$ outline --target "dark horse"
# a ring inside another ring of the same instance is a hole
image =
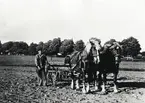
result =
[[[113,73],[113,78],[114,76],[113,80],[114,84],[114,92],[118,92],[117,87],[117,77],[119,70],[119,65],[121,61],[121,46],[116,42],[114,42],[114,44],[112,46],[108,47],[105,45],[103,47],[101,51],[100,52],[100,56],[99,71],[99,86],[101,86],[103,94],[104,93],[106,93],[106,89],[105,87],[106,83],[106,79],[107,73]],[[102,83],[102,87],[101,85]]]
[[[65,58],[65,62],[70,64],[71,70],[71,78],[72,76],[71,88],[75,89],[74,84],[76,84],[76,89],[77,89],[81,88],[79,86],[79,80],[82,79],[82,92],[84,93],[88,93],[90,90],[90,84],[93,80],[95,84],[95,89],[97,89],[97,80],[96,76],[99,62],[100,62],[99,53],[100,48],[101,50],[100,40],[96,38],[92,38],[91,37],[90,42],[87,43],[83,50],[79,52],[80,51],[76,51],[71,55],[70,55]]]

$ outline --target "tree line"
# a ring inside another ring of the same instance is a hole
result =
[[[42,41],[37,44],[32,42],[29,46],[26,42],[20,41],[21,42],[9,41],[2,44],[0,41],[0,52],[1,54],[18,55],[35,55],[37,54],[37,50],[41,48],[46,55],[55,55],[59,56],[59,54],[62,54],[62,56],[65,56],[72,53],[75,50],[80,51],[84,48],[85,44],[83,40],[79,40],[74,43],[73,39],[65,39],[62,41],[61,42],[61,38],[54,38],[53,40],[49,40],[46,42],[45,43],[43,42]],[[139,54],[145,55],[145,52],[140,53],[141,48],[139,42],[136,38],[132,37],[130,37],[121,41],[117,41],[122,45],[123,50],[122,53],[123,56],[129,56],[134,57],[138,55]],[[115,39],[111,39],[111,40],[115,40],[116,41]]]

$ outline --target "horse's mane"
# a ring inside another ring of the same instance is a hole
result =
[[[89,39],[90,43],[93,43],[97,42],[101,43],[101,40],[97,38],[92,37],[92,38]]]
[[[88,42],[85,47],[84,50],[85,51],[88,53],[89,53],[92,46],[89,42]]]
[[[78,61],[80,53],[80,51],[76,51],[76,49],[72,54],[68,55],[70,57],[70,61],[73,65],[74,64]]]
[[[79,59],[84,58],[82,59],[86,59],[88,55],[90,52],[92,46],[88,41],[87,43],[82,51],[76,51],[76,50],[71,54],[69,55],[71,63],[74,63],[79,61]]]
[[[79,61],[79,59],[81,59],[86,60],[91,52],[91,50],[94,44],[94,48],[96,43],[100,43],[101,42],[100,39],[95,38],[91,38],[90,37],[89,42],[87,42],[85,46],[82,50],[83,51],[76,51],[76,50],[70,55],[69,55],[71,63],[75,63]]]
[[[99,52],[102,54],[109,55],[109,54],[115,57],[117,56],[121,56],[122,52],[122,48],[120,44],[117,42],[112,43],[114,42],[111,43],[113,44],[109,44],[107,41],[106,45],[105,43],[101,51]]]

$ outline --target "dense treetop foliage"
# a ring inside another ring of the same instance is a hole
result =
[[[42,49],[45,54],[48,55],[55,55],[62,54],[60,55],[65,56],[72,53],[72,52],[76,50],[77,51],[82,51],[84,49],[85,45],[84,41],[83,40],[79,40],[74,43],[73,39],[65,39],[62,41],[61,42],[61,38],[54,38],[53,40],[49,40],[46,42],[42,42],[41,40],[38,44],[36,43],[31,43],[29,46],[26,42],[20,41],[19,42],[13,41],[9,41],[2,44],[0,40],[0,52],[1,54],[16,55],[36,55],[38,50],[41,49]],[[138,54],[145,56],[145,52],[144,50],[141,54],[140,52],[141,48],[139,42],[136,38],[132,37],[130,37],[121,41],[118,41],[122,47],[123,48],[122,53],[123,56],[129,56],[133,57],[138,56]],[[110,40],[105,43],[111,43],[117,40],[114,39],[110,39]]]
[[[73,40],[71,39],[64,39],[66,40],[62,41],[62,43],[59,49],[59,51],[63,56],[64,54],[64,56],[69,54],[73,52],[74,44]]]
[[[76,51],[82,51],[84,49],[85,45],[86,44],[82,41],[84,40],[80,40],[76,41],[74,48]]]
[[[138,55],[141,49],[140,45],[137,39],[133,37],[128,37],[130,38],[125,39],[121,42],[123,49],[123,55],[126,56],[130,55],[130,56],[134,57]]]

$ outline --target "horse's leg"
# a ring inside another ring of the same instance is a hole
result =
[[[82,91],[84,93],[86,93],[85,84],[84,80],[83,79],[82,86],[83,86]]]
[[[99,89],[97,85],[97,78],[99,73],[96,71],[94,74],[94,81],[95,91],[97,91]],[[98,79],[99,79],[99,78],[98,77]]]
[[[88,81],[86,89],[86,93],[89,93],[90,91],[90,83]]]
[[[39,86],[42,86],[43,84],[43,82],[41,78],[39,80]]]
[[[87,77],[87,82],[86,93],[90,92],[90,83],[91,79],[90,81],[91,77],[90,78],[91,74],[89,73],[88,72],[86,79]]]
[[[82,69],[82,78],[83,76],[82,81],[82,87],[83,85],[82,92],[85,93],[86,93],[85,82],[85,72],[83,67]]]
[[[114,81],[113,79],[114,85],[114,92],[117,93],[118,92],[117,81],[117,77],[119,69],[119,63],[117,63],[116,66],[116,72],[112,73],[114,74]]]
[[[99,72],[98,77],[98,89],[101,89],[102,81],[102,74],[103,73]]]
[[[86,93],[85,82],[85,75],[83,75],[82,84],[83,87],[82,90],[83,93]]]
[[[71,83],[71,89],[74,89],[74,80],[72,78]]]
[[[103,73],[103,82],[102,87],[102,91],[101,91],[103,94],[106,93],[106,86],[105,88],[106,84],[106,73]]]
[[[70,78],[72,79],[71,82],[71,89],[74,89],[74,77]]]
[[[85,76],[86,78],[87,85],[86,89],[86,93],[89,93],[90,91],[90,84],[93,76],[91,75],[93,75],[93,71],[88,69],[92,69],[91,66],[92,65],[88,62],[87,61],[86,68],[87,70],[86,71],[87,75]]]
[[[80,88],[79,83],[79,79],[77,78],[75,82],[77,83],[75,83],[76,85],[76,89],[79,89]]]
[[[114,88],[113,86],[114,90],[114,93],[117,93],[118,92],[117,81],[117,74],[119,73],[114,73],[114,78],[113,83],[114,81]]]
[[[117,73],[114,73],[114,92],[117,93],[118,92],[117,85]]]
[[[54,72],[52,74],[52,84],[55,88],[57,79],[57,74],[58,73]]]
[[[77,89],[81,88],[80,87],[79,82],[79,78],[80,76],[81,75],[77,74],[76,81],[75,80],[76,88]]]
[[[82,92],[85,93],[86,93],[85,81],[86,79],[85,72],[86,68],[85,70],[86,66],[86,65],[85,61],[82,61],[80,65],[81,65],[82,78],[82,84],[83,88],[82,86]]]

